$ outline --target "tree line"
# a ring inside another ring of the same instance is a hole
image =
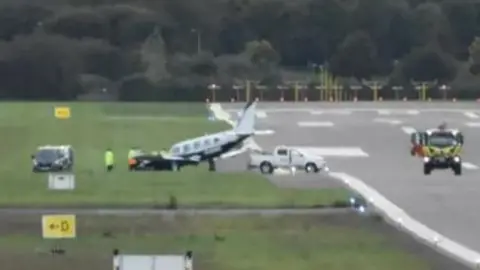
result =
[[[480,70],[480,25],[480,5],[473,1],[427,0],[196,0],[121,0],[42,0],[35,2],[0,2],[0,97],[5,100],[19,99],[34,100],[110,99],[131,100],[202,100],[209,92],[206,86],[214,83],[229,86],[232,94],[237,83],[251,80],[275,89],[277,85],[299,81],[309,84],[325,84],[325,74],[338,84],[354,82],[358,84],[365,80],[382,81],[384,85],[400,85],[406,88],[414,82],[436,82],[469,97],[476,97]]]

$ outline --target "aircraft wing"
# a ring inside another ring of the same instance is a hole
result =
[[[220,158],[223,159],[234,157],[243,153],[249,150],[257,151],[261,149],[258,148],[258,145],[255,144],[251,138],[249,138],[244,141],[243,146],[242,148],[236,150],[232,150],[228,152],[221,155]]]
[[[234,150],[233,150],[221,155],[220,157],[221,159],[225,159],[233,157],[239,155],[243,153],[248,149],[245,148],[240,148],[242,149]]]
[[[200,161],[200,156],[194,156],[187,158],[184,157],[171,155],[166,153],[162,153],[162,158],[166,160],[173,161],[177,162],[179,166],[186,165],[197,165]]]

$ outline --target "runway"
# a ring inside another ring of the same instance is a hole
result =
[[[414,218],[447,237],[480,252],[480,215],[478,211],[479,202],[477,198],[480,191],[480,107],[475,103],[452,103],[379,102],[377,103],[260,103],[257,110],[261,112],[261,116],[257,118],[257,129],[270,129],[274,131],[273,135],[256,136],[255,140],[263,149],[270,150],[279,145],[300,146],[318,153],[330,154],[332,147],[337,154],[324,156],[332,170],[344,172],[361,180],[378,191]],[[423,175],[421,159],[410,156],[410,132],[438,126],[441,121],[446,121],[451,128],[459,128],[464,134],[465,140],[463,176],[454,176],[451,170],[436,170],[429,176]],[[302,176],[303,180],[279,175],[271,177],[276,181],[302,187],[303,182],[308,189],[314,182],[319,186],[331,186],[338,182],[326,176]],[[235,116],[237,110],[243,105],[231,104],[222,104],[223,108]]]

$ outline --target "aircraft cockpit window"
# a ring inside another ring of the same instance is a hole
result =
[[[193,145],[194,149],[199,149],[201,145],[201,142],[199,141],[195,141]]]
[[[172,149],[172,153],[175,154],[179,154],[181,150],[181,148],[179,147],[175,147]]]
[[[206,146],[210,146],[210,144],[211,144],[209,139],[207,139],[204,141],[204,145]]]

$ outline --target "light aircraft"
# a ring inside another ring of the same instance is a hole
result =
[[[209,167],[209,171],[216,171],[216,165],[215,160],[219,158],[223,159],[232,157],[242,153],[247,150],[243,144],[247,139],[257,133],[254,128],[256,118],[255,113],[257,102],[253,101],[246,104],[240,117],[233,128],[229,130],[185,140],[175,143],[168,152],[161,154],[162,159],[172,165],[170,170],[178,171],[180,167],[188,165],[197,165],[201,162],[208,161]]]

